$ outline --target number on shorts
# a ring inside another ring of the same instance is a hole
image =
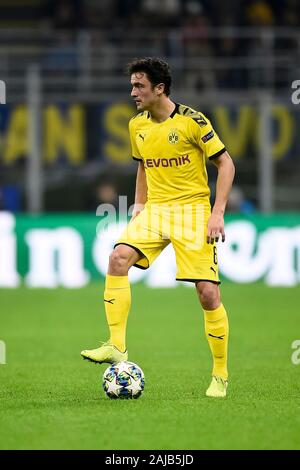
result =
[[[215,245],[213,248],[213,261],[216,266],[217,264],[217,250]]]

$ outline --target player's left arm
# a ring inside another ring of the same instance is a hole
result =
[[[213,243],[218,241],[221,235],[223,243],[225,241],[224,218],[225,209],[234,178],[235,170],[234,164],[230,156],[226,150],[223,153],[215,158],[211,159],[212,163],[217,167],[218,173],[216,188],[215,202],[213,206],[211,215],[208,221],[207,230],[207,243]]]

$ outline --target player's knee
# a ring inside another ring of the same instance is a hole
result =
[[[220,292],[217,284],[212,283],[208,282],[198,282],[196,288],[197,286],[197,290],[202,307],[206,310],[213,310],[217,308],[220,304]]]
[[[109,271],[111,274],[120,275],[126,275],[130,266],[130,254],[126,248],[127,247],[117,246],[113,251],[110,256],[109,259]]]

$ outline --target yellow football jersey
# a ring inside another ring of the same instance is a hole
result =
[[[201,113],[181,104],[176,104],[175,110],[164,122],[158,123],[152,121],[149,113],[145,111],[132,118],[129,123],[129,129],[132,148],[132,155],[134,159],[143,161],[146,173],[148,192],[148,201],[155,204],[186,203],[201,201],[208,201],[210,193],[206,168],[206,158],[210,159],[221,155],[226,149],[213,128],[209,120]]]

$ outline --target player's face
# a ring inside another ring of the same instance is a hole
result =
[[[147,76],[145,72],[138,72],[131,75],[131,82],[132,88],[131,95],[135,102],[138,110],[142,111],[151,109],[155,104],[158,98],[159,92],[158,87],[152,85]]]

